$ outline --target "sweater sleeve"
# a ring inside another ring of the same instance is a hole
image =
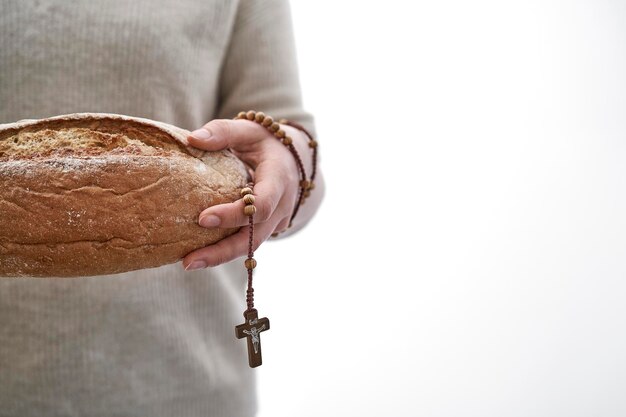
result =
[[[303,109],[290,8],[288,0],[241,0],[239,6],[229,46],[223,64],[220,77],[220,88],[217,118],[231,118],[241,111],[253,110],[262,111],[276,119],[285,118],[298,122],[315,134],[313,117]]]

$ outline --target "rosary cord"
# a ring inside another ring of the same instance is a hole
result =
[[[252,286],[253,275],[253,271],[252,267],[247,269],[248,275],[248,287],[246,293],[247,311],[254,309],[254,290]],[[249,239],[248,256],[248,260],[253,259],[254,252],[253,251],[253,246],[254,226],[253,217],[252,214],[249,218]]]
[[[302,186],[303,183],[306,183],[306,175],[302,161],[299,154],[293,144],[290,143],[287,147],[290,151],[296,160],[300,174],[301,180],[300,179],[301,185],[298,190],[298,196],[297,203],[294,209],[289,223],[289,227],[291,227],[293,220],[297,214],[299,208],[305,197],[304,190]]]
[[[297,129],[303,132],[308,137],[309,141],[309,146],[313,149],[312,164],[312,170],[310,178],[310,181],[313,182],[315,178],[317,169],[317,143],[309,131],[300,124],[296,122],[289,120],[285,119],[281,119],[280,122],[281,123],[288,125]]]

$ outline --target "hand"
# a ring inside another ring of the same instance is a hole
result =
[[[232,152],[254,170],[254,192],[256,209],[253,247],[254,251],[275,231],[282,231],[287,228],[297,199],[299,180],[298,167],[289,150],[266,129],[253,121],[220,119],[211,121],[201,128],[191,133],[188,139],[190,145],[203,150],[214,151],[230,148]],[[232,203],[216,205],[202,211],[199,216],[199,224],[204,227],[222,227],[227,228],[242,227],[238,232],[212,245],[194,251],[185,256],[183,263],[184,269],[189,270],[220,265],[247,254],[249,235],[248,224],[250,219],[242,213],[244,205],[241,199]],[[288,126],[280,126],[295,140],[306,141],[301,132]]]

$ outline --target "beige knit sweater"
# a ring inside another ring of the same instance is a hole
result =
[[[256,409],[255,370],[248,368],[244,342],[235,338],[234,326],[243,320],[245,277],[241,260],[220,267],[185,273],[179,263],[158,268],[108,276],[70,279],[0,278],[0,416],[254,416]],[[291,118],[313,129],[311,116],[302,111],[288,4],[282,0],[77,0],[3,0],[0,4],[0,123],[74,112],[109,112],[151,118],[192,130],[217,117],[232,118],[239,110],[258,109],[277,117]]]

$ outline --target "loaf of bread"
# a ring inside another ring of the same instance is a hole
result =
[[[0,126],[0,276],[71,277],[111,274],[164,265],[178,261],[192,250],[206,246],[234,233],[236,229],[207,229],[198,225],[198,213],[210,206],[240,199],[239,192],[249,178],[246,166],[229,151],[207,152],[189,146],[186,140],[188,131],[166,124],[146,119],[110,114],[79,113],[38,120],[26,120]]]

